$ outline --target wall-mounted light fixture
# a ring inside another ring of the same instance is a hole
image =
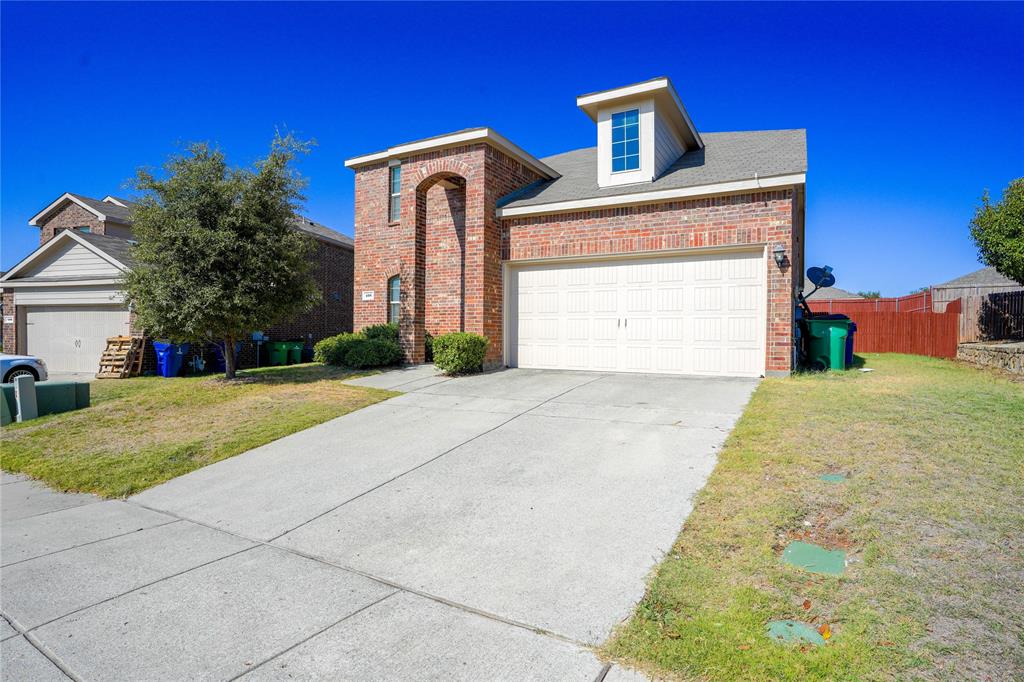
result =
[[[774,260],[777,265],[781,270],[785,261],[785,250],[782,244],[776,244],[773,250],[773,254]]]

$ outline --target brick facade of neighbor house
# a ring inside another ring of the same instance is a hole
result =
[[[508,261],[587,256],[640,255],[714,247],[758,246],[782,244],[788,254],[794,253],[794,192],[788,189],[783,191],[762,192],[531,217],[505,220],[502,255]],[[790,264],[779,269],[769,257],[768,288],[767,371],[787,371],[791,368],[794,276],[801,271]]]
[[[313,275],[321,294],[321,300],[309,310],[269,329],[263,330],[271,340],[304,340],[308,346],[328,336],[351,331],[353,323],[354,257],[351,242],[339,234],[336,239],[323,238],[314,230],[326,231],[324,227],[303,219],[302,224],[312,226],[313,232],[308,234],[315,244],[310,257],[313,262]],[[130,235],[130,225],[119,223],[106,223],[73,201],[68,201],[39,223],[41,246],[63,230],[78,227],[88,227],[91,234],[114,236],[122,239]],[[18,311],[14,303],[14,290],[3,290],[4,316],[15,321],[3,324],[3,339],[5,352],[16,352],[18,348]],[[257,345],[247,338],[242,340],[239,368],[257,365]],[[155,354],[151,342],[146,344],[143,371],[156,370]],[[194,344],[193,354],[200,353],[204,355],[208,363],[212,363],[215,354],[209,349]],[[140,334],[144,331],[137,325],[135,315],[131,313],[129,325],[132,334]],[[70,299],[68,306],[76,302]]]
[[[402,278],[400,315],[403,348],[410,362],[424,361],[424,331],[436,334],[462,330],[482,334],[491,340],[486,360],[491,365],[501,361],[502,297],[501,223],[495,216],[499,198],[541,177],[518,161],[487,144],[479,143],[411,156],[402,160],[400,221],[388,221],[389,171],[386,162],[359,168],[356,173],[356,251],[354,308],[355,329],[388,321],[387,281],[398,274]],[[373,300],[362,301],[363,292],[373,291]]]
[[[10,323],[4,321],[2,330],[3,352],[12,354],[17,353],[17,327],[14,321]],[[13,320],[17,320],[17,313],[15,305],[13,292],[2,292],[3,314],[5,318],[9,317]]]
[[[69,202],[66,206],[57,212],[40,225],[40,244],[44,244],[63,229],[68,229],[76,227],[88,227],[92,234],[105,234],[105,223],[97,218],[94,214],[74,203]]]

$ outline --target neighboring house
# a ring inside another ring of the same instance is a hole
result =
[[[402,342],[408,361],[424,361],[424,335],[461,330],[482,334],[490,340],[486,365],[587,370],[749,376],[787,374],[794,365],[794,296],[803,286],[806,147],[804,130],[703,133],[696,128],[668,78],[657,79],[578,97],[575,103],[595,125],[597,146],[537,159],[490,128],[475,128],[396,146],[345,161],[355,172],[356,208],[355,328],[390,320],[400,322]]]
[[[983,267],[983,268],[941,284],[933,285],[931,289],[933,310],[937,312],[945,311],[947,304],[952,301],[965,297],[1024,290],[1024,286],[1009,278],[997,272],[994,267]]]
[[[815,301],[832,300],[844,300],[863,299],[864,297],[858,294],[847,291],[837,287],[822,287],[817,289],[809,300]],[[811,294],[815,289],[815,285],[808,281],[804,283],[803,294],[805,297]]]
[[[132,267],[132,243],[131,202],[108,195],[103,201],[67,192],[28,221],[40,230],[40,246],[0,278],[4,312],[3,337],[4,349],[43,357],[51,371],[95,372],[108,337],[142,331],[133,329],[132,316],[124,303],[121,276]],[[266,331],[272,340],[303,339],[315,341],[326,336],[352,330],[353,241],[348,237],[302,217],[294,226],[316,239],[317,280],[322,288],[323,302],[291,322]],[[251,349],[243,352],[242,361],[254,361]]]

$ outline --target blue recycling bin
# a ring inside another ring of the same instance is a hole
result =
[[[850,321],[848,328],[848,333],[846,341],[845,354],[846,366],[848,368],[852,367],[854,348],[854,338],[857,327],[853,321]]]
[[[154,341],[153,344],[156,354],[157,360],[157,374],[162,377],[177,377],[180,373],[184,363],[184,358],[191,348],[189,343],[176,344],[165,342]]]
[[[213,350],[215,366],[217,372],[226,372],[226,363],[223,351],[223,344],[219,343],[212,343],[211,346]],[[242,345],[242,342],[235,342],[235,348],[236,370],[237,368],[238,360]]]

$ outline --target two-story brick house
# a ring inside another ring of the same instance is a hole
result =
[[[133,332],[132,316],[125,304],[120,278],[132,265],[131,245],[133,241],[130,201],[110,196],[100,200],[66,192],[28,221],[40,231],[40,246],[0,278],[3,295],[3,341],[5,351],[36,355],[44,359],[51,371],[95,372],[107,338]],[[352,330],[353,239],[308,219],[300,217],[294,227],[315,239],[316,277],[323,293],[320,304],[289,322],[265,331],[275,340],[302,339],[314,342],[324,337]],[[252,348],[245,347],[241,359],[244,366],[256,360]]]
[[[486,363],[493,366],[744,376],[788,374],[794,363],[794,295],[802,288],[806,157],[805,130],[699,133],[668,78],[657,79],[578,97],[577,104],[596,127],[597,146],[538,159],[489,128],[471,129],[396,146],[345,161],[355,172],[355,328],[386,321],[398,321],[408,361],[424,359],[424,335],[461,330],[482,334],[491,340]]]

